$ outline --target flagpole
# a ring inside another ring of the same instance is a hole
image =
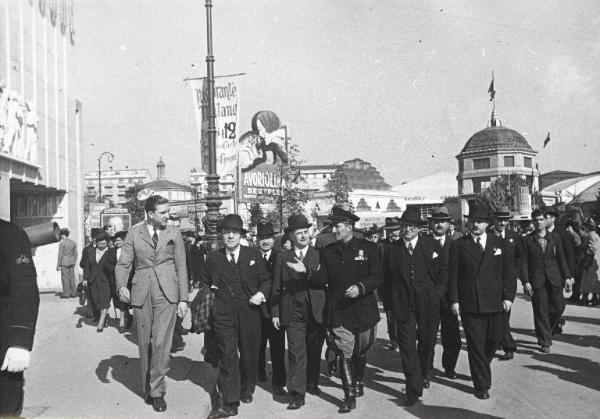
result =
[[[554,148],[553,143],[555,142],[552,142],[551,147],[551,157],[552,171],[556,170],[555,169],[554,158]],[[555,136],[557,137],[557,133]],[[556,131],[555,131],[556,133],[558,132]],[[555,140],[556,142],[556,137]]]

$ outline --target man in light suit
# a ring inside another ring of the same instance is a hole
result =
[[[147,199],[145,205],[146,221],[132,227],[126,237],[116,269],[116,282],[121,300],[133,307],[140,356],[142,377],[147,404],[151,404],[156,412],[165,411],[167,407],[164,397],[166,389],[165,376],[169,367],[169,356],[176,319],[176,315],[185,316],[188,306],[188,280],[184,241],[178,229],[167,225],[169,217],[169,201],[157,194]],[[126,287],[132,265],[135,269],[131,291]]]
[[[76,297],[76,292],[75,267],[77,256],[77,243],[69,238],[70,231],[66,228],[60,230],[61,240],[59,247],[56,270],[61,272],[61,276],[63,292],[60,298],[71,298]]]

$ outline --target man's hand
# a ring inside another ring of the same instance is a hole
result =
[[[568,292],[572,292],[572,288],[574,283],[574,279],[572,278],[565,280],[565,290]]]
[[[532,297],[534,293],[531,285],[528,281],[527,283],[523,284],[523,291],[527,296]]]
[[[128,288],[126,287],[121,287],[119,290],[119,297],[122,302],[126,303],[130,303],[130,292]],[[85,280],[84,283],[86,282]]]
[[[301,261],[297,258],[295,258],[295,262],[286,262],[287,266],[291,269],[299,273],[304,273],[306,272],[306,268],[302,261]]]
[[[4,360],[0,370],[10,372],[22,372],[29,367],[30,359],[30,352],[26,349],[14,347],[10,347],[6,352]]]
[[[280,328],[280,322],[279,317],[273,317],[272,320],[273,327],[277,330],[281,329]]]
[[[451,307],[451,310],[453,314],[457,316],[460,315],[460,308],[459,303],[453,303]]]
[[[356,298],[359,296],[360,292],[358,286],[354,285],[353,285],[346,289],[344,296],[348,298]]]
[[[255,305],[258,306],[264,302],[266,301],[262,292],[258,292],[252,296],[249,301],[251,305]]]
[[[503,303],[503,308],[505,312],[509,312],[511,308],[512,304],[512,302],[508,300],[504,300]]]
[[[184,301],[178,303],[178,308],[177,313],[180,318],[184,318],[188,310],[188,303]]]

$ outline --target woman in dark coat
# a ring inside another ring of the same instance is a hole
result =
[[[87,263],[88,278],[87,279],[89,292],[92,303],[94,309],[100,311],[100,316],[97,328],[97,332],[102,332],[108,320],[108,309],[110,305],[111,297],[111,282],[113,279],[116,262],[115,252],[108,250],[108,237],[104,234],[100,234],[96,239],[96,247],[95,252],[90,253]]]

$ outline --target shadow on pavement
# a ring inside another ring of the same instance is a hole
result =
[[[554,335],[552,338],[553,341],[566,343],[575,345],[583,347],[589,347],[600,348],[600,337],[595,335],[582,335],[570,334],[564,332],[558,335]],[[535,337],[535,332],[527,329],[512,328],[511,331],[524,335]],[[529,343],[517,340],[517,343]],[[568,330],[568,325],[564,328]]]
[[[499,419],[502,417],[479,413],[471,410],[446,406],[436,406],[419,403],[410,407],[406,407],[405,410],[418,418],[424,418],[428,419],[435,418],[441,418],[445,419],[452,418],[474,418]]]
[[[533,354],[532,358],[539,362],[553,364],[561,367],[560,369],[542,365],[527,365],[523,367],[534,370],[547,372],[554,375],[559,379],[590,388],[600,392],[600,380],[597,378],[600,377],[600,363],[592,361],[586,358],[572,356],[559,354]]]
[[[600,318],[582,317],[568,315],[564,315],[563,319],[569,322],[579,323],[583,323],[595,325],[600,325]]]

